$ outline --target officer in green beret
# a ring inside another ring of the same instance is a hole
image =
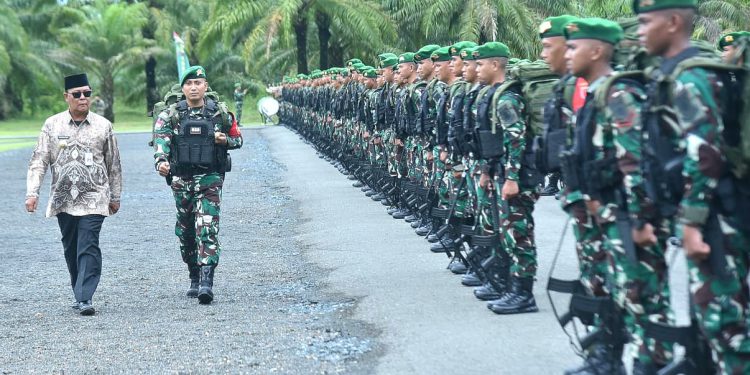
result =
[[[717,72],[708,67],[697,67],[680,68],[699,55],[699,50],[690,43],[698,4],[697,0],[638,0],[633,3],[639,22],[638,36],[649,53],[662,58],[658,73],[673,77],[676,82],[671,88],[659,93],[658,98],[673,98],[657,105],[670,107],[680,132],[661,136],[662,140],[671,145],[675,157],[684,158],[681,170],[672,175],[684,177],[671,179],[667,182],[676,191],[683,192],[678,202],[657,194],[655,201],[662,208],[676,212],[676,236],[680,238],[687,258],[692,306],[703,334],[707,339],[718,365],[716,371],[726,374],[750,373],[750,308],[748,304],[750,297],[746,284],[747,272],[747,251],[750,232],[739,210],[717,211],[716,207],[729,207],[735,204],[725,201],[726,196],[718,196],[718,187],[736,182],[724,172],[728,166],[725,160],[727,153],[721,131],[723,127],[722,114],[723,98],[734,94],[724,92],[725,85]],[[648,222],[634,236],[635,242],[652,243],[656,236],[653,222]],[[655,175],[667,176],[668,171],[662,168],[655,171]],[[647,139],[659,140],[658,134],[650,132]],[[655,95],[649,98],[650,104],[656,99]]]
[[[744,31],[738,31],[723,35],[719,40],[717,44],[718,51],[721,51],[723,60],[727,62],[730,62],[734,56],[735,48],[735,43],[741,39],[746,38],[750,38],[750,32]]]
[[[231,168],[228,150],[239,149],[243,143],[242,135],[233,122],[225,105],[214,101],[204,96],[209,87],[204,67],[193,66],[183,72],[180,82],[185,98],[160,113],[154,127],[155,168],[161,176],[171,177],[171,186],[177,208],[177,221],[175,231],[178,237],[183,260],[187,265],[191,282],[187,293],[188,297],[197,297],[201,304],[210,304],[214,296],[212,289],[215,269],[218,264],[221,248],[218,238],[220,209],[224,176]],[[206,138],[212,140],[211,147],[203,146],[200,152],[180,152],[184,149],[195,149],[196,144],[205,145]]]

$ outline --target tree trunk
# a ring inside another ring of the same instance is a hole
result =
[[[330,66],[340,67],[344,66],[344,58],[343,53],[344,48],[340,40],[336,39],[333,44],[329,43],[328,56],[329,56]]]
[[[146,112],[150,112],[153,108],[154,104],[159,101],[160,97],[157,86],[156,79],[156,69],[157,61],[152,55],[147,60],[145,65],[146,85],[146,105],[147,107]]]
[[[308,21],[305,12],[301,11],[297,15],[297,17],[294,22],[294,28],[297,50],[297,67],[298,73],[309,74],[307,54],[307,33]]]
[[[102,87],[101,98],[106,102],[106,107],[104,113],[104,117],[114,124],[115,120],[115,117],[113,109],[114,107],[114,79],[111,71],[106,71],[101,78]]]
[[[331,37],[330,26],[330,19],[328,15],[320,11],[316,11],[316,23],[318,31],[319,49],[319,66],[321,70],[327,69],[331,66],[329,63],[329,42]]]

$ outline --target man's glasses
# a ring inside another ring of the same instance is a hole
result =
[[[89,97],[92,95],[92,91],[77,91],[75,92],[71,92],[69,93],[72,97],[77,99],[81,98],[82,95],[88,98]]]

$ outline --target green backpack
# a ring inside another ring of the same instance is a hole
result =
[[[525,103],[526,109],[526,119],[527,127],[530,131],[530,139],[537,135],[542,135],[544,131],[544,108],[547,101],[552,95],[555,86],[559,79],[557,75],[550,71],[548,64],[540,60],[536,61],[523,60],[519,60],[508,67],[506,80],[498,89],[494,94],[492,102],[496,103],[498,98],[505,92],[510,89],[514,90],[521,96]],[[496,111],[492,111],[493,132],[495,132],[494,125],[498,123]]]

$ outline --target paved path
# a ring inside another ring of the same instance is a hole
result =
[[[188,281],[173,234],[174,208],[169,190],[151,168],[148,134],[119,135],[126,184],[122,212],[105,221],[102,237],[105,270],[94,302],[99,312],[92,318],[79,317],[68,306],[70,295],[56,220],[23,213],[22,206],[29,149],[1,153],[0,205],[6,208],[6,255],[0,291],[0,373],[55,372],[162,372],[321,373],[438,374],[490,373],[513,374],[558,373],[579,363],[553,316],[544,286],[565,219],[553,198],[542,198],[535,211],[540,267],[535,291],[540,313],[511,316],[494,315],[446,268],[446,256],[429,253],[429,244],[402,221],[393,220],[382,205],[367,198],[331,165],[318,157],[313,149],[284,127],[271,127],[245,130],[246,147],[233,154],[235,171],[228,175],[224,195],[221,238],[225,249],[217,275],[215,304],[203,307],[182,296]],[[554,273],[558,278],[574,278],[578,272],[570,232]],[[566,297],[556,296],[556,304],[565,310]]]

